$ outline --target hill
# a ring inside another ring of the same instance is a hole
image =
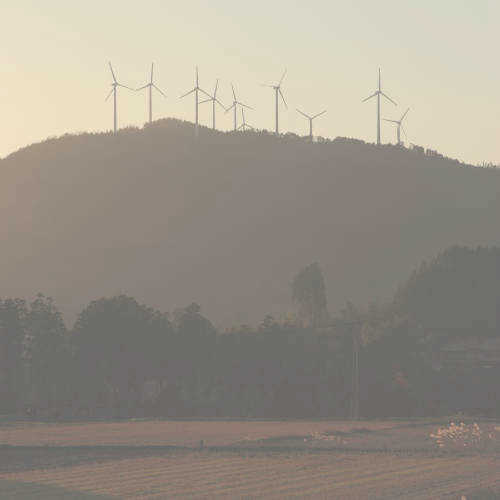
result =
[[[40,291],[52,296],[70,321],[87,302],[103,294],[127,293],[164,311],[196,301],[216,324],[256,322],[269,313],[279,314],[290,310],[290,281],[297,270],[314,261],[320,262],[326,277],[330,309],[333,313],[348,300],[360,303],[391,296],[401,280],[417,263],[451,245],[500,245],[498,222],[500,211],[500,171],[476,168],[436,155],[389,146],[379,147],[353,140],[339,139],[312,144],[294,135],[278,137],[265,133],[221,133],[202,128],[198,143],[194,142],[192,124],[169,119],[141,129],[126,129],[117,133],[69,135],[29,146],[0,161],[0,237],[3,244],[0,265],[0,296],[29,296]]]

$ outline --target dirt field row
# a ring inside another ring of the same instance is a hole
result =
[[[51,424],[47,423],[25,423],[0,426],[0,445],[19,446],[75,447],[82,446],[136,446],[145,447],[162,446],[198,448],[202,440],[205,447],[268,448],[302,449],[321,448],[367,451],[436,451],[436,442],[429,436],[447,421],[434,420],[409,422],[401,421],[362,421],[356,422],[336,421],[139,421],[70,423]],[[500,452],[500,428],[496,422],[481,422],[482,432],[496,436],[488,443],[489,451]],[[317,436],[329,437],[331,439],[317,439]]]
[[[480,489],[491,489],[500,493],[500,453],[494,448],[478,453],[442,453],[428,436],[436,429],[438,422],[404,422],[400,421],[364,422],[200,422],[128,421],[63,424],[20,423],[0,426],[0,498],[39,499],[72,498],[76,499],[143,498],[278,498],[401,499],[458,498]],[[482,428],[497,432],[498,423],[481,423]],[[332,440],[313,439],[314,432],[336,438]],[[204,441],[204,449],[199,449],[200,439]],[[407,451],[396,453],[397,447]]]
[[[252,441],[276,437],[308,435],[312,432],[324,432],[332,429],[347,432],[357,427],[366,427],[372,430],[388,429],[400,425],[400,422],[368,422],[358,423],[333,421],[253,421],[249,422],[233,421],[126,421],[122,422],[92,422],[65,424],[61,423],[50,424],[46,423],[24,423],[0,426],[0,444],[32,446],[127,445],[153,446],[160,445],[187,446],[197,446],[202,438],[207,446],[223,446],[246,441]]]
[[[42,470],[36,470],[0,475],[0,480],[18,484],[29,484],[33,495],[43,499],[43,490],[48,487],[58,487],[70,492],[120,498],[167,498],[184,497],[195,498],[250,497],[283,498],[296,497],[357,499],[374,498],[405,498],[409,499],[454,498],[479,488],[500,488],[500,459],[492,457],[407,457],[379,454],[346,455],[341,453],[325,454],[258,454],[251,456],[206,452],[180,452],[169,456],[115,460],[107,463],[91,464]]]

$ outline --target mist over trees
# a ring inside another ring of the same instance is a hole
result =
[[[422,149],[409,149],[388,145],[379,148],[355,139],[340,138],[315,142],[290,134],[278,137],[265,132],[223,133],[201,128],[199,141],[195,144],[192,124],[164,119],[142,129],[126,129],[114,134],[67,135],[29,146],[0,161],[0,235],[4,257],[0,263],[0,295],[6,297],[33,297],[40,289],[53,298],[68,324],[73,324],[83,305],[102,295],[109,297],[123,293],[160,310],[177,308],[196,300],[216,326],[230,327],[236,323],[257,323],[269,313],[279,320],[292,311],[289,295],[289,280],[306,264],[319,261],[328,287],[329,314],[337,315],[348,299],[364,307],[372,300],[390,298],[403,277],[416,263],[452,245],[499,245],[498,218],[500,211],[500,170],[471,167]]]
[[[290,300],[305,300],[307,325],[300,319],[278,320],[267,314],[257,326],[239,325],[224,330],[216,329],[196,302],[168,313],[145,306],[125,294],[93,301],[81,311],[71,329],[67,329],[54,302],[41,294],[30,303],[20,299],[0,300],[0,411],[41,417],[64,418],[153,416],[164,417],[348,417],[351,403],[353,334],[360,336],[360,415],[367,417],[440,415],[460,411],[493,415],[500,415],[500,334],[496,320],[500,306],[500,248],[452,247],[420,266],[400,287],[392,300],[362,308],[351,303],[325,323],[311,321],[313,311],[325,312],[326,285],[318,263],[302,267],[290,284]],[[473,342],[474,350],[468,349],[468,342]],[[317,306],[310,307],[312,296]],[[341,285],[335,281],[329,288]]]

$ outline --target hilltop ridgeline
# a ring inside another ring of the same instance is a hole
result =
[[[268,313],[283,314],[291,309],[290,282],[296,270],[313,261],[320,261],[325,274],[330,309],[333,313],[350,300],[359,303],[389,297],[414,263],[451,245],[499,245],[498,221],[500,212],[500,171],[474,168],[433,153],[388,146],[379,147],[350,139],[321,140],[315,143],[291,134],[278,137],[265,132],[223,133],[201,128],[198,142],[194,141],[192,124],[171,119],[158,121],[142,129],[124,129],[117,133],[68,135],[24,148],[0,161],[0,233],[3,257],[0,263],[0,296],[30,296],[39,291],[52,296],[70,319],[94,296],[126,293],[165,311],[196,301],[217,324],[256,322]]]

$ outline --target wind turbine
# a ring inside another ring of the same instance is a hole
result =
[[[195,88],[184,94],[179,98],[183,98],[193,93],[195,94],[195,134],[198,138],[199,116],[199,92],[201,92],[210,98],[211,97],[209,94],[199,87],[199,82],[198,67],[196,67],[195,82]]]
[[[371,95],[361,102],[365,102],[369,100],[374,97],[377,97],[377,145],[381,145],[380,128],[380,101],[381,101],[380,97],[383,96],[392,103],[397,106],[396,102],[392,100],[389,96],[382,92],[381,85],[381,71],[379,67],[378,89]]]
[[[402,124],[403,121],[409,111],[410,108],[408,108],[399,120],[395,120],[385,119],[383,120],[385,121],[397,124],[397,144],[398,146],[402,144],[401,139],[401,130],[402,130],[406,137],[406,133]]]
[[[269,85],[263,84],[263,86],[273,88],[275,92],[275,131],[278,136],[279,133],[279,97],[280,95],[286,108],[288,108],[287,104],[285,100],[281,89],[281,85],[285,77],[287,71],[286,68],[278,84],[276,85]]]
[[[233,101],[232,105],[228,108],[226,109],[226,113],[233,109],[233,113],[234,131],[238,130],[237,119],[237,107],[252,109],[251,107],[239,101],[238,102],[233,84],[231,84],[233,96]]]
[[[313,136],[312,123],[314,119],[326,113],[327,109],[315,115],[311,116],[310,116],[298,109],[296,109],[299,113],[309,120],[309,136],[311,143],[313,140]]]
[[[218,104],[224,109],[225,109],[224,105],[217,99],[218,82],[217,78],[213,95],[206,99],[200,102],[200,104],[206,103],[207,102],[211,102],[212,104],[212,127],[214,131],[216,127],[216,104]]]
[[[242,119],[242,123],[238,128],[238,130],[242,130],[245,131],[249,129],[250,130],[254,130],[254,127],[246,123],[245,114],[244,115],[244,110],[245,109],[241,108]]]
[[[117,129],[117,88],[122,87],[127,89],[132,90],[131,88],[119,83],[117,80],[111,64],[109,61],[109,67],[112,75],[113,81],[111,85],[112,88],[105,100],[106,102],[112,94],[113,95],[114,109],[114,126],[113,130],[116,135]]]
[[[149,90],[149,122],[151,125],[152,121],[152,100],[153,88],[157,90],[163,97],[167,97],[166,96],[161,89],[156,86],[153,82],[154,63],[152,63],[151,68],[151,72],[150,79],[149,83],[148,83],[142,87],[141,87],[135,90],[138,91],[148,88]]]

